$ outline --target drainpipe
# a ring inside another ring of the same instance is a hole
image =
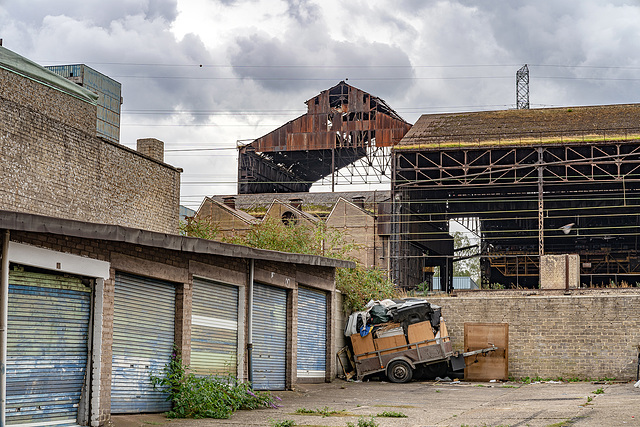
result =
[[[9,279],[9,258],[8,254],[9,248],[9,240],[10,234],[9,230],[5,230],[3,238],[2,249],[1,277],[0,284],[0,359],[1,363],[0,370],[0,427],[5,427],[6,423],[6,374],[7,352],[7,337],[8,315],[8,301]]]
[[[248,379],[251,384],[253,384],[253,365],[252,361],[253,349],[253,302],[254,268],[254,259],[250,259],[249,283],[248,308],[248,327],[247,354],[248,360],[247,364],[248,368]]]

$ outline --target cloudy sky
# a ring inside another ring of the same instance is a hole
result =
[[[531,72],[530,97],[531,108],[640,102],[640,0],[537,0],[533,1],[462,0],[442,1],[420,0],[282,0],[0,0],[0,36],[5,47],[44,65],[84,63],[122,83],[124,100],[121,124],[121,143],[134,148],[137,138],[154,137],[165,141],[167,163],[183,168],[182,203],[196,209],[205,195],[235,193],[236,143],[257,138],[305,112],[304,101],[342,80],[383,99],[411,124],[424,113],[509,109],[515,106],[515,72],[526,62]]]

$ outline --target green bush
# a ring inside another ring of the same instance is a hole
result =
[[[165,366],[162,377],[152,375],[151,380],[154,388],[161,389],[167,392],[167,399],[172,402],[172,410],[166,414],[171,418],[209,418],[228,419],[234,411],[241,409],[254,409],[266,407],[277,408],[276,401],[280,399],[267,392],[260,392],[251,390],[250,383],[239,381],[233,376],[198,376],[191,372],[188,372],[180,357],[174,352],[171,362]]]
[[[252,226],[250,230],[243,236],[236,236],[228,240],[229,242],[257,248],[304,254],[317,255],[346,260],[352,260],[350,253],[354,250],[359,249],[357,245],[346,243],[341,233],[337,230],[329,228],[322,222],[311,224],[300,223],[287,225],[277,219],[269,218],[263,222]],[[396,298],[397,290],[384,271],[376,268],[366,268],[358,264],[354,269],[336,269],[336,288],[343,293],[344,309],[347,313],[362,310],[365,304],[372,299]]]
[[[358,265],[352,269],[336,269],[336,288],[342,292],[344,308],[345,312],[360,311],[371,299],[378,300],[397,297],[397,289],[394,285],[387,277],[385,272],[381,270],[373,268],[365,268]]]

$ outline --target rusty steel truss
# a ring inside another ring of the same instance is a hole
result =
[[[400,146],[394,150],[394,176],[393,189],[397,212],[406,212],[396,216],[400,238],[397,273],[399,282],[403,283],[403,259],[410,255],[409,245],[425,252],[424,263],[432,262],[448,269],[456,254],[435,250],[429,236],[448,231],[448,220],[454,218],[479,218],[481,241],[481,270],[483,283],[500,283],[506,286],[535,287],[538,282],[540,254],[579,254],[582,284],[606,284],[625,281],[632,286],[640,281],[640,129],[618,129],[614,131],[601,129],[582,136],[529,137],[525,140],[495,137],[492,143],[462,144],[443,144],[437,141],[420,147]]]
[[[333,186],[339,181],[343,183],[363,183],[382,182],[390,177],[390,147],[398,143],[411,126],[382,100],[343,82],[306,101],[308,112],[249,144],[239,148],[238,177],[238,194],[305,192],[316,182],[329,179]]]

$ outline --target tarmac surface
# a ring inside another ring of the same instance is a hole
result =
[[[282,399],[279,409],[264,409],[249,411],[238,411],[227,420],[169,420],[161,414],[121,415],[112,417],[112,427],[189,426],[199,427],[218,426],[270,426],[276,421],[293,420],[296,426],[346,426],[349,422],[358,427],[359,417],[369,420],[374,416],[378,427],[449,426],[467,427],[478,426],[608,426],[640,426],[640,388],[634,388],[634,383],[584,382],[560,383],[546,382],[526,384],[512,382],[498,383],[443,382],[425,381],[397,384],[379,381],[363,382],[348,382],[336,380],[332,383],[298,385],[294,391],[273,392]],[[330,411],[345,411],[335,416],[308,415],[296,413],[297,409],[320,410],[326,409]],[[376,416],[386,411],[405,414],[407,418],[392,418]]]

